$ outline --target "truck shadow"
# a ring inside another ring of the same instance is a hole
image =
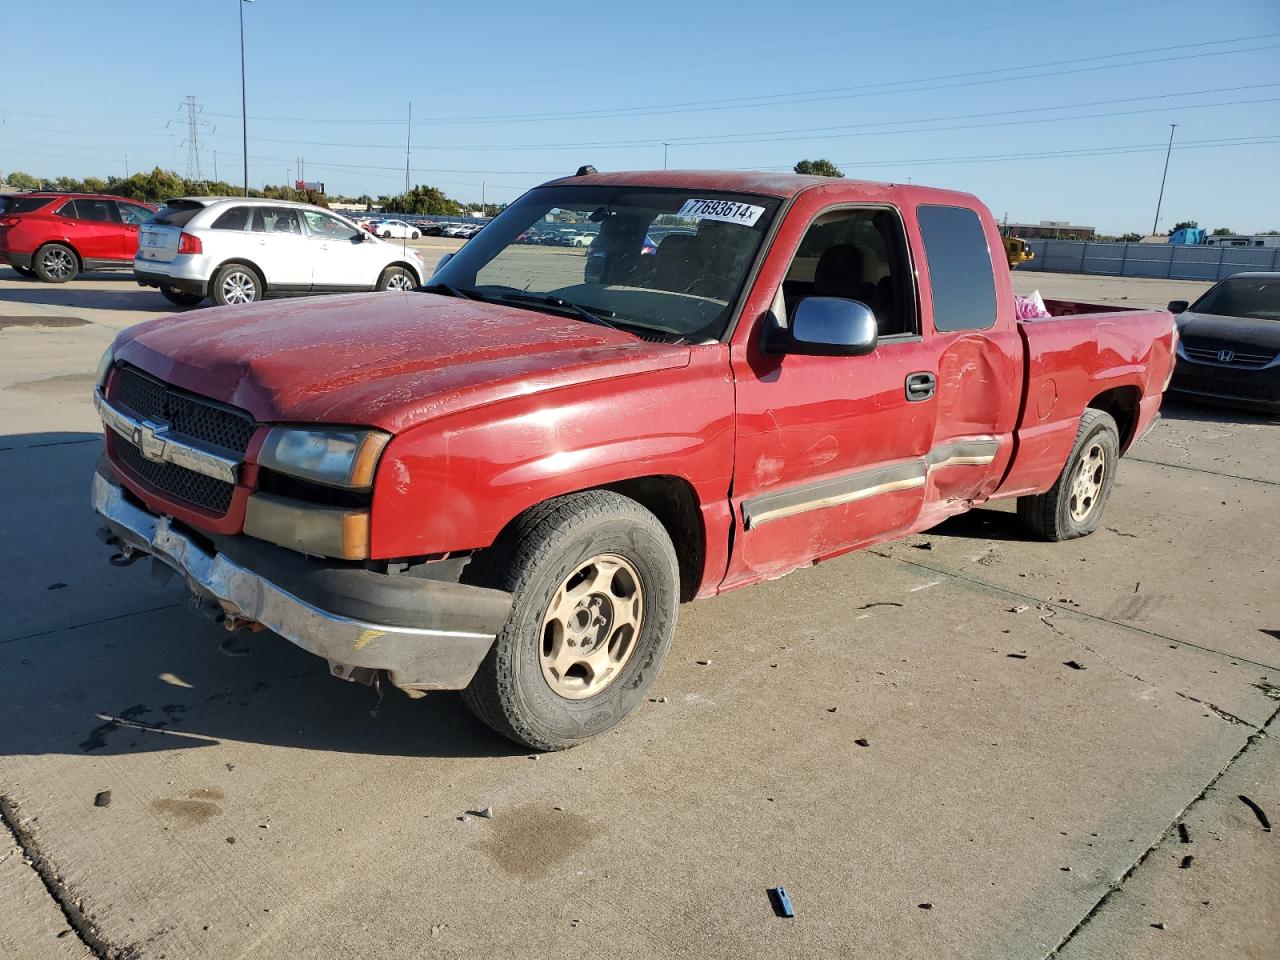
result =
[[[86,274],[81,279],[104,280],[119,280],[120,284],[113,284],[111,289],[85,288],[74,286],[52,285],[11,274],[0,279],[0,295],[6,302],[85,309],[96,309],[164,313],[176,312],[180,309],[169,303],[155,290],[137,286],[131,275],[111,274]]]
[[[164,585],[151,578],[147,561],[122,569],[107,563],[113,551],[95,537],[96,520],[85,502],[90,473],[101,448],[100,435],[82,432],[47,432],[0,436],[0,466],[6,473],[11,513],[4,523],[7,540],[32,547],[7,551],[0,560],[0,757],[49,754],[100,756],[216,748],[225,743],[252,743],[333,753],[418,757],[505,757],[528,753],[490,731],[470,714],[456,692],[440,692],[413,701],[394,688],[385,688],[381,703],[374,689],[331,678],[326,663],[269,632],[235,635],[187,610],[185,589],[176,580]]]

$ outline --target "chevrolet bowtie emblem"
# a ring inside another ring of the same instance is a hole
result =
[[[132,437],[134,444],[146,460],[153,462],[164,462],[164,456],[169,425],[161,422],[146,420],[134,427]]]

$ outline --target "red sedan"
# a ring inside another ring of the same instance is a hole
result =
[[[37,192],[0,197],[0,262],[7,263],[22,275],[53,283],[67,282],[83,271],[98,269],[131,269],[137,249],[139,225],[151,218],[157,208],[139,201],[103,195],[54,192]]]

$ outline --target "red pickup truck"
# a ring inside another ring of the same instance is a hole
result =
[[[156,569],[179,571],[201,605],[232,629],[267,627],[329,662],[332,676],[406,690],[461,689],[477,716],[508,737],[541,750],[568,747],[615,724],[640,702],[667,653],[679,605],[928,527],[992,498],[1019,497],[1018,513],[1035,533],[1057,541],[1095,530],[1125,449],[1153,422],[1172,371],[1176,332],[1170,313],[1051,302],[1046,320],[1018,321],[1000,234],[987,208],[970,195],[914,186],[738,172],[597,173],[589,168],[524,194],[416,290],[222,308],[161,318],[123,331],[102,360],[95,397],[108,440],[93,481],[92,501],[121,564],[149,554]],[[517,243],[532,226],[576,223],[595,237],[587,248]]]

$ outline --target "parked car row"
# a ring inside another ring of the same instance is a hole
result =
[[[7,196],[0,212],[0,258],[22,275],[53,283],[65,283],[87,269],[132,269],[139,284],[156,288],[174,305],[193,306],[207,298],[217,305],[252,302],[268,297],[333,292],[409,289],[421,285],[427,277],[424,262],[418,251],[387,241],[389,230],[374,236],[325,208],[297,202],[237,197],[189,197],[171,200],[162,208],[119,197],[49,192]],[[421,234],[411,228],[406,233],[413,238]]]
[[[551,228],[545,229],[531,228],[520,235],[517,242],[524,244],[573,247],[585,247],[590,246],[597,236],[596,232],[583,231],[572,228]]]

